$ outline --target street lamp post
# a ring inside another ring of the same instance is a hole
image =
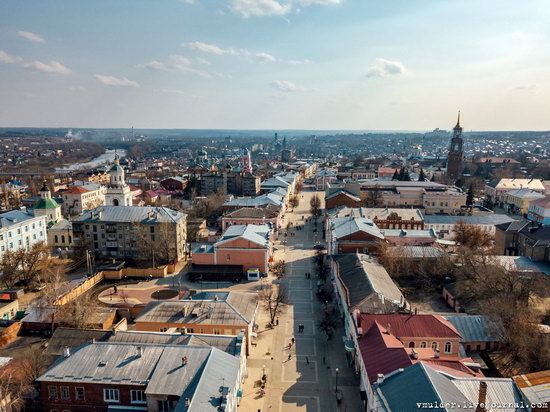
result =
[[[335,381],[335,391],[337,395],[338,392],[338,380],[339,368],[336,368],[335,370],[336,374]]]

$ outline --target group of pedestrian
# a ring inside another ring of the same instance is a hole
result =
[[[311,277],[311,273],[309,272],[305,272],[305,277],[306,279],[310,279]]]
[[[304,326],[303,324],[299,324],[298,327],[298,331],[299,333],[303,333],[304,331]]]

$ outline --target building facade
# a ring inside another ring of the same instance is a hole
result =
[[[132,206],[132,197],[130,188],[126,182],[124,169],[120,165],[120,160],[118,154],[115,155],[114,163],[109,172],[110,178],[110,183],[105,192],[105,206]]]
[[[128,258],[136,260],[151,259],[151,253],[157,254],[154,259],[159,263],[177,262],[185,257],[187,250],[186,221],[187,215],[165,207],[103,206],[87,212],[73,221],[73,234],[75,247],[83,248],[93,251],[99,258]]]
[[[36,216],[45,216],[48,225],[52,225],[58,222],[62,219],[61,207],[56,201],[51,198],[51,193],[45,182],[39,193],[40,199],[35,205],[33,209],[33,214]]]
[[[16,251],[20,249],[28,249],[35,244],[47,241],[47,231],[46,216],[35,216],[29,213],[25,210],[13,210],[0,215],[0,259],[6,251]]]

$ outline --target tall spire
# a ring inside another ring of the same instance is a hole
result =
[[[455,127],[460,127],[460,109],[458,112],[458,116],[457,123]]]

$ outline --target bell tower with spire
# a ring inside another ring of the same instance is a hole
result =
[[[460,110],[458,113],[458,118],[456,126],[453,129],[453,133],[447,161],[447,175],[453,182],[457,180],[460,176],[462,172],[463,164],[463,140],[462,133],[463,129],[460,125]]]
[[[110,176],[110,183],[105,194],[105,204],[109,206],[132,206],[132,197],[130,187],[126,184],[125,177],[125,170],[121,167],[119,155],[116,152],[113,164],[109,172]]]

